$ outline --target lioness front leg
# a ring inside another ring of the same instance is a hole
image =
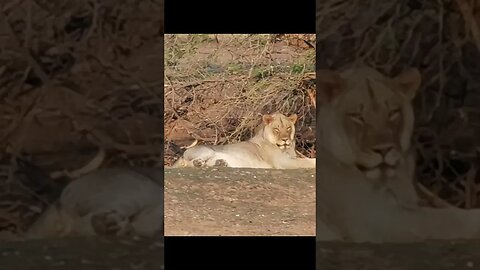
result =
[[[277,165],[277,168],[282,169],[288,169],[309,168],[316,168],[316,158],[299,158],[285,157],[281,159]]]
[[[296,158],[296,162],[299,166],[299,168],[316,168],[316,158]]]

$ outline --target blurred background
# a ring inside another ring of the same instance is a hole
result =
[[[480,180],[479,165],[480,127],[480,31],[480,2],[459,0],[435,1],[431,0],[423,1],[414,0],[398,1],[373,0],[359,1],[327,0],[317,2],[317,62],[318,68],[344,69],[356,62],[362,62],[378,70],[388,76],[394,76],[407,67],[417,67],[421,71],[423,80],[421,90],[414,102],[414,109],[416,113],[416,126],[414,138],[417,150],[417,167],[416,176],[420,194],[445,201],[449,204],[464,208],[480,208]]]

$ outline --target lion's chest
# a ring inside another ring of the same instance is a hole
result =
[[[340,226],[347,223],[350,224],[357,222],[364,222],[375,221],[374,217],[365,219],[365,215],[375,215],[375,212],[371,210],[375,208],[378,212],[387,211],[388,208],[397,204],[397,200],[385,186],[376,186],[359,171],[321,157],[320,162],[320,168],[318,177],[317,200],[319,204],[323,204],[324,208],[323,212],[318,213],[320,219],[324,218]],[[382,180],[386,182],[391,180]]]

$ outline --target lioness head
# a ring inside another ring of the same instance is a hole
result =
[[[319,116],[320,122],[320,142],[322,147],[328,150],[340,162],[352,165],[365,174],[367,178],[376,179],[393,176],[401,158],[410,147],[410,142],[413,129],[414,117],[411,102],[420,86],[421,76],[417,69],[410,69],[405,71],[393,78],[389,78],[370,68],[356,68],[340,74],[332,71],[324,70],[317,72],[317,76],[319,88],[320,106]]]
[[[263,115],[263,135],[266,140],[275,145],[282,150],[287,150],[295,147],[294,143],[295,129],[295,123],[297,119],[297,115],[293,114],[288,117],[280,113],[271,114]]]

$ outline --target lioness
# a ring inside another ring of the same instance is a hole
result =
[[[71,235],[115,235],[134,234],[148,236],[159,234],[163,231],[163,172],[158,169],[139,168],[135,169],[119,169],[111,168],[99,170],[81,177],[68,184],[62,192],[60,198],[44,212],[25,234],[25,238],[40,238],[57,237]]]
[[[189,167],[212,166],[244,167],[253,168],[295,169],[300,168],[315,168],[316,158],[297,158],[295,151],[295,123],[298,115],[294,114],[288,117],[279,113],[275,113],[270,115],[263,115],[262,123],[256,130],[254,137],[247,141],[225,145],[203,145],[195,146],[186,150],[183,155],[172,167]]]
[[[411,102],[420,86],[421,76],[417,69],[409,69],[393,78],[388,78],[370,67],[350,69],[340,74],[332,71],[322,70],[317,72],[320,102],[319,119],[319,174],[317,186],[317,240],[340,240],[382,242],[392,241],[396,242],[417,241],[428,239],[448,239],[480,237],[480,212],[476,210],[464,210],[453,208],[436,209],[418,206],[418,197],[413,182],[414,177],[415,159],[410,144],[414,121],[414,117]]]

